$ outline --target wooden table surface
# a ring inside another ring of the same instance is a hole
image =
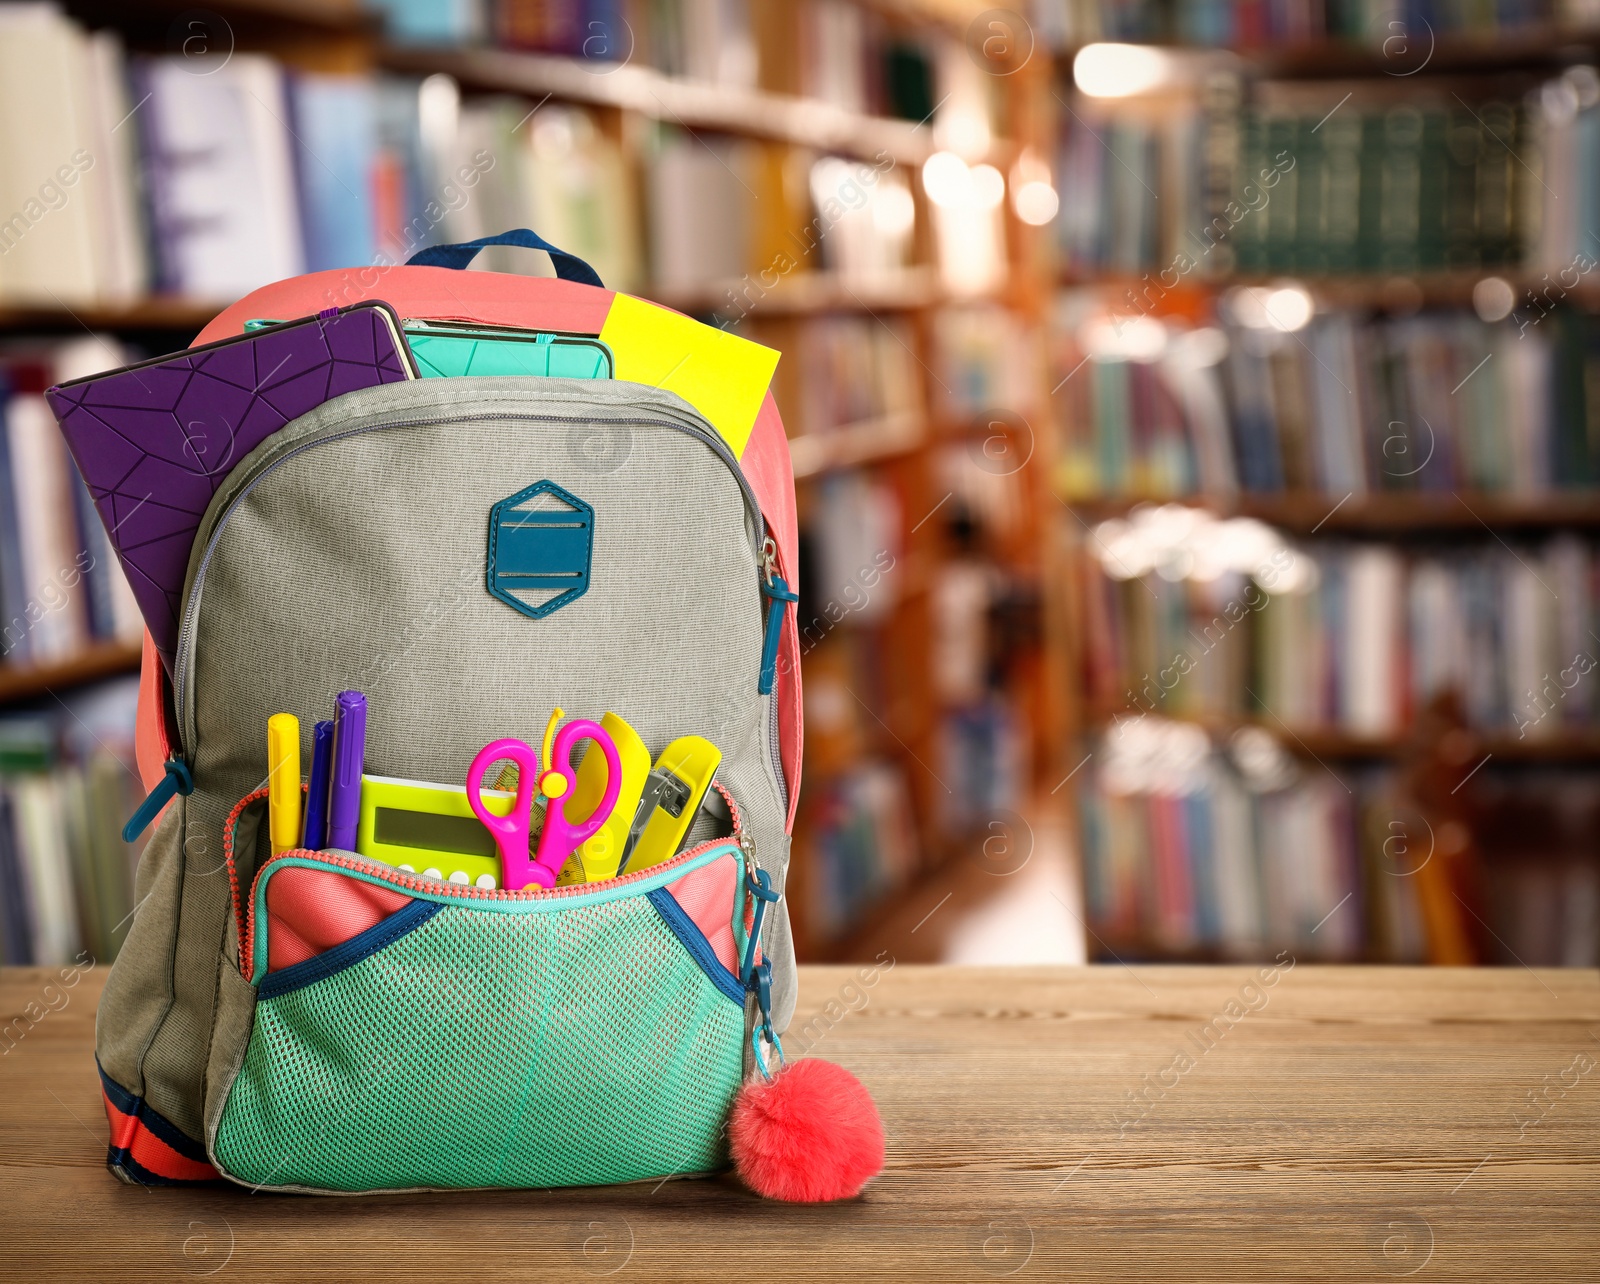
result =
[[[136,1189],[119,1184],[102,1168],[107,1135],[90,1051],[99,969],[0,1058],[0,1278],[27,1280],[280,1280],[719,1279],[1382,1280],[1387,1279],[1600,1280],[1600,972],[1315,967],[1301,964],[1258,989],[1248,967],[1029,969],[891,968],[865,986],[852,968],[804,968],[801,1011],[789,1043],[851,1067],[874,1091],[888,1132],[888,1170],[858,1201],[816,1208],[761,1203],[730,1178],[602,1189],[321,1199],[217,1189]],[[49,973],[16,969],[0,975],[4,1024],[40,998]],[[802,1027],[830,1004],[837,1020]]]

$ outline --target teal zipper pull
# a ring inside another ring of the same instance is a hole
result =
[[[139,837],[172,798],[177,795],[188,796],[193,792],[194,784],[191,772],[181,758],[171,758],[165,762],[165,776],[140,804],[123,828],[122,837],[125,842],[132,843]]]
[[[755,868],[746,874],[745,884],[747,893],[755,899],[752,924],[740,970],[740,979],[748,990],[756,991],[758,969],[754,959],[762,928],[767,905],[774,903],[780,899],[780,894],[772,890],[770,876],[766,870]]]
[[[769,599],[758,685],[758,694],[769,694],[774,687],[777,654],[785,605],[798,601],[798,595],[790,589],[787,583],[776,571],[776,545],[770,535],[763,544],[763,579],[760,592]]]

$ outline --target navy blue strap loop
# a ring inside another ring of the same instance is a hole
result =
[[[167,803],[176,795],[188,796],[194,791],[194,783],[188,765],[177,757],[166,761],[164,777],[142,802],[124,827],[122,833],[123,842],[131,843],[138,838]]]
[[[431,266],[465,270],[481,248],[501,245],[543,250],[549,254],[559,279],[604,288],[601,279],[591,266],[581,259],[554,246],[529,229],[514,229],[506,232],[468,242],[442,245],[423,248],[406,261],[408,266]]]

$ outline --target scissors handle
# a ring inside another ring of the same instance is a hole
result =
[[[489,743],[475,756],[469,768],[466,791],[473,812],[494,837],[499,851],[502,875],[501,886],[512,891],[538,880],[529,855],[532,793],[539,768],[537,751],[521,739],[503,738]],[[508,758],[518,766],[516,799],[509,813],[498,817],[484,805],[480,793],[483,773],[495,762]]]
[[[586,719],[574,719],[561,728],[555,738],[548,769],[561,772],[567,782],[564,791],[548,799],[544,825],[531,871],[532,880],[546,887],[553,885],[562,867],[574,851],[597,832],[610,816],[619,795],[622,775],[619,753],[611,737],[600,724]],[[576,773],[571,767],[572,749],[580,739],[590,739],[596,743],[604,756],[607,768],[607,780],[603,796],[589,817],[576,826],[565,817],[564,804],[575,788]]]

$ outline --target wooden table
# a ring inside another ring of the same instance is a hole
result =
[[[220,1190],[133,1189],[103,1170],[106,1133],[90,1051],[96,973],[0,1059],[0,1277],[22,1280],[261,1280],[738,1279],[1368,1280],[1398,1277],[1552,1281],[1600,1279],[1600,975],[1594,972],[1321,968],[1300,964],[1258,989],[1247,967],[999,970],[895,967],[864,987],[850,968],[806,968],[799,1028],[830,1003],[838,1017],[791,1033],[790,1044],[847,1064],[875,1091],[889,1135],[888,1170],[859,1201],[824,1208],[760,1203],[730,1179],[596,1190],[319,1199]],[[47,974],[14,970],[0,976],[0,1009],[7,1021],[40,995]],[[1231,1001],[1241,1020],[1216,1022]]]

